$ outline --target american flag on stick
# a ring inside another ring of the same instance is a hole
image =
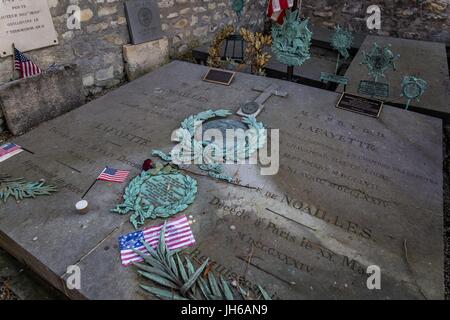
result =
[[[98,177],[97,180],[107,181],[110,182],[114,182],[123,183],[126,179],[129,174],[129,171],[113,169],[113,168],[106,167],[101,173]]]
[[[144,246],[142,241],[144,241],[155,249],[159,243],[160,233],[164,225],[165,224],[154,226],[135,232],[125,235],[119,237],[119,242],[122,265],[127,266],[135,262],[140,262],[144,260],[141,257],[133,251],[133,249],[138,250],[144,253],[148,253]],[[195,239],[189,224],[188,218],[184,215],[180,217],[168,220],[165,231],[165,241],[169,250],[174,250],[191,246],[195,243]]]
[[[20,78],[25,79],[42,73],[42,70],[34,63],[22,53],[17,49],[14,46],[14,66],[15,70],[18,70],[20,74]]]
[[[0,162],[2,162],[15,155],[23,151],[23,149],[19,146],[13,143],[7,143],[0,146]]]

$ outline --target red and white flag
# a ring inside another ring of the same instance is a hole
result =
[[[107,181],[110,182],[114,182],[123,183],[129,175],[129,171],[113,169],[113,168],[106,167],[101,173],[98,177],[97,180]]]
[[[13,143],[7,143],[0,146],[0,162],[2,162],[19,153],[23,151],[23,149],[19,146]]]
[[[272,20],[277,21],[280,25],[281,23],[282,25],[285,14],[285,10],[293,7],[293,4],[294,0],[269,0],[268,5],[267,12],[267,16],[271,18]]]
[[[138,250],[144,253],[148,254],[148,252],[141,241],[144,241],[156,250],[159,241],[160,233],[164,225],[160,225],[154,226],[119,237],[119,243],[122,265],[127,266],[135,262],[140,262],[144,260],[132,250]],[[188,218],[184,215],[180,217],[168,220],[165,231],[165,240],[168,250],[174,250],[191,246],[195,243],[195,239],[189,224]]]
[[[24,79],[30,77],[37,75],[42,73],[42,70],[34,63],[22,53],[14,47],[14,62],[15,70],[18,70],[20,74],[20,78]]]

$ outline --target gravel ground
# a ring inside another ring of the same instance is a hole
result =
[[[12,291],[8,282],[8,279],[4,278],[0,278],[0,300],[19,300],[18,296]]]

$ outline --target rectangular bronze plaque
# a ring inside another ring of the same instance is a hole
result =
[[[22,0],[18,1],[0,1],[0,57],[5,57],[13,54],[12,45],[14,43],[16,48],[23,52],[58,44],[57,33],[56,33],[48,5],[47,0]]]
[[[340,76],[335,74],[323,72],[321,72],[321,75],[320,80],[326,82],[333,82],[338,84],[347,85],[349,81],[349,79],[348,78],[344,76]]]
[[[208,72],[203,79],[205,81],[211,82],[215,83],[229,86],[231,83],[235,75],[235,72],[218,69],[209,69]]]
[[[372,96],[387,97],[389,96],[389,85],[385,83],[376,82],[372,81],[366,81],[364,80],[359,83],[358,93],[361,94]]]
[[[383,106],[383,102],[378,100],[366,98],[351,94],[347,93],[343,93],[336,107],[342,109],[353,112],[376,118],[378,118],[381,112]]]

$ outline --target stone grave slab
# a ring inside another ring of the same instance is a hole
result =
[[[428,82],[428,87],[424,94],[419,101],[413,100],[409,109],[433,115],[447,118],[450,114],[450,105],[448,102],[450,98],[450,84],[446,48],[444,43],[439,43],[378,36],[367,36],[361,47],[345,74],[350,80],[347,90],[348,92],[357,94],[360,80],[373,80],[368,76],[367,67],[361,64],[363,57],[363,49],[368,53],[374,42],[383,47],[391,44],[394,54],[400,54],[400,58],[395,62],[397,71],[386,71],[386,79],[379,78],[379,81],[389,82],[390,89],[389,98],[383,99],[389,103],[401,106],[406,105],[406,99],[401,97],[401,83],[404,75],[412,75],[423,79]]]
[[[277,175],[261,176],[259,165],[229,165],[225,170],[234,177],[234,185],[195,174],[199,190],[196,200],[184,213],[197,221],[191,225],[198,244],[186,251],[195,260],[200,262],[209,257],[214,261],[212,269],[230,279],[241,279],[244,287],[260,284],[278,299],[444,299],[443,261],[442,124],[439,119],[386,106],[378,120],[335,108],[339,94],[279,80],[238,73],[229,88],[201,81],[208,68],[202,66],[175,61],[69,113],[41,125],[29,133],[11,140],[35,153],[23,152],[1,164],[0,171],[30,179],[45,178],[59,186],[60,192],[53,196],[18,202],[10,201],[0,206],[0,245],[26,262],[50,282],[72,298],[103,299],[147,299],[152,297],[138,289],[139,278],[134,267],[121,267],[117,236],[134,231],[126,216],[118,216],[109,212],[119,201],[126,184],[97,183],[86,197],[91,206],[90,212],[82,216],[75,213],[74,205],[105,165],[132,171],[131,176],[138,174],[142,161],[149,157],[151,149],[171,150],[170,135],[187,116],[209,109],[229,108],[236,111],[239,104],[261,94],[250,89],[276,84],[289,93],[286,98],[272,97],[258,118],[269,128],[280,129],[280,169]],[[80,291],[65,289],[66,267],[75,264],[81,268],[82,284]],[[381,290],[368,290],[366,268],[375,264],[381,268]],[[147,221],[148,226],[162,221]]]
[[[135,45],[162,38],[163,34],[161,27],[160,14],[157,1],[131,0],[125,1],[125,11],[130,34],[132,42]]]

